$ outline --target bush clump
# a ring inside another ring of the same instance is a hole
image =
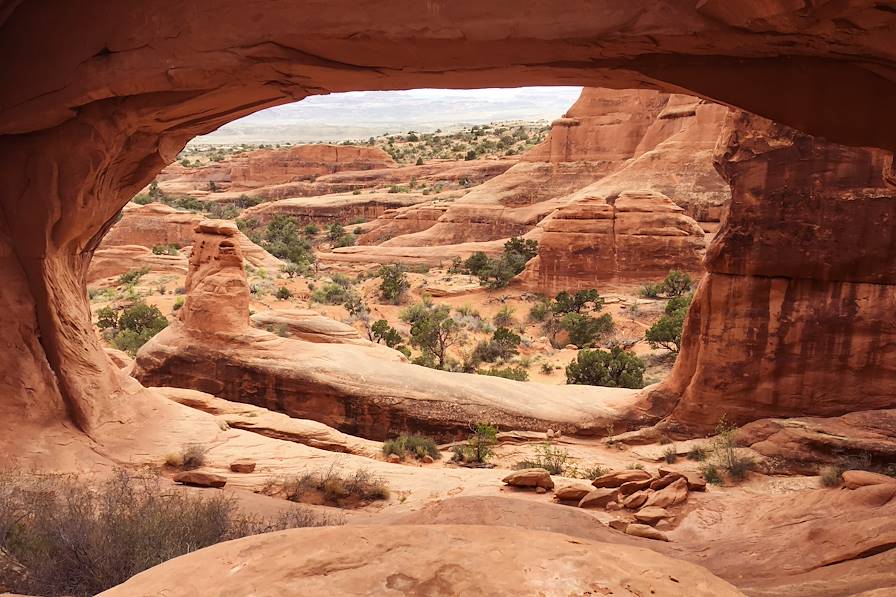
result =
[[[647,330],[645,338],[652,348],[663,348],[677,354],[680,350],[684,322],[693,297],[689,294],[670,299],[665,308],[664,315]]]
[[[662,296],[670,298],[681,296],[691,291],[694,282],[688,274],[677,270],[671,270],[662,282],[652,284],[648,284],[642,287],[640,293],[644,298],[658,298]]]
[[[529,377],[528,371],[524,368],[520,366],[508,366],[506,367],[493,367],[486,369],[478,369],[477,373],[481,375],[500,377],[517,381],[528,381]]]
[[[390,494],[388,487],[382,479],[373,475],[366,469],[362,468],[350,473],[345,473],[335,465],[324,471],[307,472],[269,485],[268,492],[274,491],[285,495],[286,499],[294,502],[350,508],[359,507],[375,501],[388,499]]]
[[[383,301],[393,304],[400,304],[403,300],[405,295],[410,287],[404,268],[400,265],[396,264],[382,266],[377,274],[381,278],[380,289],[380,295]]]
[[[131,286],[135,285],[141,278],[149,272],[149,267],[144,267],[135,270],[131,270],[125,273],[120,275],[118,279],[119,285]]]
[[[402,435],[394,439],[385,441],[383,445],[383,452],[384,456],[395,454],[403,458],[408,455],[419,460],[429,455],[434,460],[441,458],[441,454],[434,440],[430,437],[418,435]]]
[[[103,331],[105,336],[115,347],[128,353],[132,356],[149,340],[168,325],[168,321],[157,307],[140,301],[122,309],[115,310],[110,307],[103,307],[97,311],[97,326]]]
[[[23,573],[2,578],[5,588],[20,593],[33,595],[88,597],[120,584],[136,574],[170,559],[217,543],[250,535],[286,529],[338,523],[336,519],[323,517],[305,508],[296,507],[271,520],[242,513],[233,497],[222,492],[199,495],[182,490],[161,487],[158,476],[142,473],[137,475],[119,469],[106,481],[98,485],[83,482],[74,477],[54,475],[28,476],[13,473],[0,476],[0,551],[19,565]]]
[[[324,283],[312,291],[311,297],[311,301],[324,304],[333,305],[345,304],[353,299],[354,295],[351,280],[342,275],[337,274],[332,277],[331,281]]]
[[[533,458],[520,461],[514,465],[514,469],[519,470],[529,468],[543,468],[553,475],[562,475],[570,468],[567,463],[569,455],[567,451],[558,447],[554,447],[549,444],[545,443],[536,447],[535,454]]]
[[[469,439],[465,444],[453,446],[453,450],[452,461],[473,466],[486,464],[493,454],[493,447],[497,442],[497,427],[489,423],[480,423],[472,428],[473,433]]]
[[[610,351],[598,350],[583,350],[578,353],[576,359],[566,367],[567,384],[591,385],[637,389],[644,387],[643,374],[646,366],[640,358],[615,346]]]
[[[505,243],[502,255],[496,259],[489,258],[484,252],[476,252],[465,261],[463,269],[468,273],[479,278],[480,284],[494,288],[499,288],[507,286],[511,279],[523,271],[527,262],[538,254],[538,241],[513,237]]]

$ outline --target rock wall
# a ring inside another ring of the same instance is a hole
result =
[[[731,113],[726,133],[715,162],[732,187],[733,197],[728,219],[706,254],[708,274],[700,285],[686,323],[683,349],[669,378],[649,395],[658,411],[671,410],[671,426],[711,428],[724,413],[731,421],[742,423],[764,417],[835,416],[854,411],[896,407],[896,326],[891,315],[896,305],[896,272],[892,258],[896,249],[896,188],[892,183],[892,154],[878,150],[843,147],[742,112]]]
[[[649,279],[663,276],[671,269],[701,272],[705,235],[701,227],[667,197],[655,192],[624,192],[612,201],[597,197],[591,200],[580,201],[561,208],[540,224],[543,232],[539,240],[539,254],[520,277],[525,284],[545,293],[592,288],[602,280]]]

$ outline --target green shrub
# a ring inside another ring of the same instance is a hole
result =
[[[552,475],[563,475],[568,468],[567,463],[569,456],[567,451],[558,447],[554,447],[546,443],[536,447],[535,456],[531,459],[522,460],[514,465],[514,469],[519,470],[529,468],[542,468],[548,471]]]
[[[306,236],[313,237],[320,233],[320,228],[314,223],[309,223],[304,228],[304,233]]]
[[[674,353],[680,352],[681,342],[684,322],[692,299],[691,295],[673,297],[666,306],[664,314],[645,334],[645,338],[652,348],[664,348]]]
[[[687,459],[694,461],[704,461],[706,457],[706,453],[704,448],[695,444],[689,451],[687,455]]]
[[[155,201],[153,198],[147,195],[143,194],[138,194],[131,200],[135,203],[141,205],[146,205]]]
[[[641,287],[639,293],[641,297],[654,299],[659,297],[663,290],[662,284],[658,283],[656,284],[647,284]]]
[[[508,329],[503,327],[496,329],[491,338],[488,342],[480,342],[475,348],[470,358],[474,364],[481,362],[493,362],[499,359],[507,359],[517,354],[519,346],[521,342],[521,337]]]
[[[419,460],[428,455],[435,460],[441,458],[441,454],[434,440],[430,437],[418,435],[404,435],[404,434],[394,439],[385,441],[383,445],[383,452],[384,456],[395,454],[403,458],[408,455]]]
[[[481,375],[500,377],[517,381],[528,381],[529,378],[527,370],[521,367],[508,366],[503,368],[495,367],[477,370],[477,373]]]
[[[635,463],[629,463],[626,467],[627,470],[644,470],[644,466],[643,464],[638,462],[633,462]]]
[[[275,293],[275,297],[280,300],[287,300],[293,297],[293,293],[286,286],[280,286]]]
[[[669,445],[663,452],[663,457],[666,463],[671,464],[676,462],[678,457],[676,449],[674,445]]]
[[[410,286],[404,269],[401,265],[395,264],[382,266],[377,274],[381,279],[379,291],[381,299],[392,304],[400,304]]]
[[[294,502],[318,504],[347,508],[362,506],[374,501],[385,500],[389,498],[390,493],[385,481],[362,468],[348,474],[344,473],[334,465],[322,472],[310,472],[295,476],[278,483],[272,483],[267,491],[271,491],[275,485],[280,485],[280,490],[287,499]]]
[[[566,367],[567,384],[576,384],[639,389],[644,386],[643,377],[645,366],[642,359],[615,346],[610,351],[598,350],[582,350],[577,354],[577,358]]]
[[[274,256],[292,263],[302,268],[309,268],[317,261],[310,243],[300,234],[299,225],[295,218],[282,215],[275,215],[265,229],[261,238],[253,239]],[[247,232],[247,236],[253,237]]]
[[[168,321],[157,307],[139,301],[123,309],[115,311],[107,306],[97,312],[98,319],[97,326],[104,330],[113,346],[134,356],[145,343],[168,325]]]
[[[152,249],[153,254],[160,255],[170,255],[174,256],[179,255],[180,244],[175,243],[166,244],[154,245]]]
[[[615,325],[611,315],[606,313],[597,318],[575,312],[565,313],[560,321],[561,328],[569,334],[569,342],[580,348],[590,347],[612,331]]]
[[[529,321],[537,323],[543,322],[552,313],[550,300],[540,300],[530,309],[528,317]]]
[[[371,327],[371,339],[378,343],[382,343],[389,347],[398,349],[403,340],[401,333],[393,327],[389,325],[385,319],[379,319]]]
[[[681,296],[691,290],[693,285],[693,281],[689,275],[680,271],[672,270],[668,274],[662,283],[664,293],[668,298]]]
[[[609,473],[610,469],[607,468],[600,465],[596,465],[586,469],[582,473],[582,478],[589,479],[593,481],[598,478]]]
[[[513,315],[515,310],[509,305],[504,305],[498,312],[493,319],[494,325],[498,328],[509,328],[513,326],[515,322]]]
[[[604,300],[598,293],[596,289],[579,290],[573,294],[563,291],[557,294],[555,299],[551,304],[551,311],[557,315],[562,315],[570,313],[580,313],[590,306],[591,311],[598,312],[603,309]]]
[[[489,423],[479,423],[472,429],[473,433],[469,440],[463,445],[454,447],[452,461],[470,464],[485,464],[493,454],[493,447],[497,442],[497,427]]]
[[[716,465],[725,471],[732,480],[737,481],[744,479],[755,466],[753,459],[741,453],[738,448],[736,440],[737,426],[729,423],[724,415],[720,419],[716,429],[716,435],[711,439],[713,460]]]
[[[175,301],[172,307],[173,312],[174,311],[178,311],[181,307],[182,308],[185,303],[185,297],[183,296],[178,296]]]
[[[98,484],[60,475],[28,476],[7,473],[0,478],[0,553],[7,554],[24,569],[24,574],[4,577],[4,588],[23,594],[86,597],[98,594],[149,568],[176,557],[220,542],[271,531],[336,523],[338,519],[320,515],[308,509],[295,507],[274,518],[266,519],[244,513],[233,496],[225,492],[196,493],[161,485],[158,477],[144,473],[137,475],[119,469],[107,480]]]
[[[700,467],[700,471],[706,481],[711,484],[716,485],[721,485],[723,481],[722,477],[716,465],[711,463],[705,463]]]
[[[118,281],[120,285],[134,285],[145,275],[150,272],[148,267],[144,267],[139,269],[129,271],[119,276]]]
[[[354,291],[334,278],[331,282],[326,282],[312,291],[311,296],[311,301],[324,304],[333,305],[344,304],[352,298]]]

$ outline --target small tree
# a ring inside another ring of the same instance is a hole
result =
[[[495,316],[493,320],[495,326],[501,328],[508,328],[514,325],[514,309],[509,305],[504,305]]]
[[[386,320],[380,319],[375,322],[371,327],[372,340],[378,343],[382,343],[391,348],[397,348],[401,343],[403,339],[400,333],[394,327],[390,326]]]
[[[418,363],[441,369],[445,368],[448,350],[452,346],[461,342],[464,336],[464,327],[450,316],[450,308],[444,305],[434,305],[431,301],[425,300],[420,303],[407,308],[401,314],[402,320],[411,325],[411,344],[421,350],[424,358]]]
[[[668,297],[678,297],[692,290],[693,282],[690,276],[686,273],[676,270],[671,270],[662,283],[664,294]]]
[[[490,267],[490,260],[486,254],[480,251],[473,254],[464,262],[464,267],[469,274],[479,277]]]
[[[640,358],[617,347],[613,347],[610,351],[598,350],[583,350],[579,352],[576,359],[567,366],[566,371],[568,384],[590,385],[638,389],[644,387],[643,376],[645,365]]]
[[[343,226],[338,223],[334,222],[327,227],[327,238],[330,242],[334,243],[338,243],[342,238],[345,234]]]
[[[579,290],[572,295],[565,291],[558,293],[555,299],[551,304],[551,309],[554,314],[560,315],[568,313],[581,313],[586,307],[590,305],[592,311],[597,312],[603,309],[604,302],[603,298],[599,295],[596,289]]]
[[[691,294],[672,298],[666,306],[664,314],[645,334],[645,338],[652,348],[663,348],[674,353],[680,352],[684,320],[685,320],[692,298]]]
[[[379,271],[379,276],[382,280],[380,286],[380,295],[383,300],[393,304],[400,304],[410,286],[404,269],[401,265],[395,264],[382,266]]]

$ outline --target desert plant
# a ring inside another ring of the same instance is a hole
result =
[[[721,469],[725,470],[732,480],[742,480],[755,466],[753,459],[740,453],[736,442],[737,426],[728,422],[726,417],[722,414],[716,428],[716,434],[711,441],[713,457],[715,462]]]
[[[311,294],[311,301],[324,304],[335,305],[344,304],[352,299],[353,293],[351,288],[334,279],[321,285],[313,290]]]
[[[554,368],[550,363],[546,362],[545,362],[541,364],[540,369],[543,374],[549,375],[553,374]]]
[[[513,326],[515,322],[513,315],[515,310],[509,305],[504,305],[493,318],[493,322],[496,328],[509,328]]]
[[[286,286],[280,286],[275,293],[275,297],[280,300],[287,300],[293,297],[293,293]]]
[[[388,487],[382,479],[371,474],[367,469],[361,468],[351,473],[345,473],[335,464],[324,471],[307,472],[281,481],[269,483],[268,491],[282,492],[288,500],[295,502],[321,504],[346,508],[357,507],[375,501],[388,499],[390,494]]]
[[[721,474],[717,466],[712,463],[704,463],[700,468],[701,474],[708,483],[716,485],[721,485],[723,481]]]
[[[563,314],[560,324],[561,328],[568,333],[570,343],[580,348],[589,347],[614,329],[614,323],[611,315],[606,313],[597,318],[575,312]]]
[[[842,482],[842,476],[843,470],[841,466],[828,466],[822,467],[819,473],[820,475],[820,484],[824,487],[839,487]]]
[[[506,367],[493,367],[486,369],[480,369],[476,372],[481,375],[500,377],[517,381],[528,381],[528,373],[525,368],[519,367],[510,366]]]
[[[391,454],[395,454],[401,457],[408,455],[419,460],[426,456],[436,459],[440,459],[441,457],[438,447],[433,439],[429,437],[420,435],[406,435],[402,434],[397,438],[385,441],[383,445],[383,455],[388,456]]]
[[[497,429],[493,424],[487,423],[479,423],[472,428],[472,434],[469,440],[463,446],[454,446],[452,460],[458,462],[470,464],[485,464],[493,454],[493,447],[497,442]]]
[[[663,457],[666,463],[671,464],[676,462],[678,457],[676,449],[674,445],[669,445],[664,449],[663,453]]]
[[[543,322],[551,313],[551,303],[549,300],[543,299],[535,303],[530,310],[528,316],[529,321],[536,323]]]
[[[628,470],[644,470],[644,466],[643,464],[638,462],[633,462],[635,463],[630,463],[624,467]]]
[[[380,287],[379,289],[382,300],[392,304],[400,304],[410,286],[404,269],[401,265],[395,264],[382,266],[377,274],[381,279]]]
[[[687,455],[687,459],[694,461],[704,461],[706,457],[706,451],[702,446],[696,445],[692,446]]]
[[[644,387],[643,376],[645,366],[642,359],[615,346],[610,351],[598,350],[583,350],[578,353],[576,359],[566,367],[567,383],[571,384],[592,385],[638,389]]]
[[[133,356],[142,345],[168,325],[168,321],[157,307],[147,304],[142,301],[138,301],[118,311],[105,307],[97,311],[97,326],[104,331],[107,337],[116,348],[126,351]]]
[[[170,559],[216,543],[249,535],[296,527],[317,526],[339,522],[335,518],[322,516],[304,508],[295,507],[270,520],[243,513],[232,496],[222,492],[198,494],[162,486],[155,475],[118,470],[107,480],[100,483],[87,483],[74,477],[55,475],[33,476],[6,474],[0,477],[0,553],[7,554],[22,567],[25,574],[4,578],[5,587],[18,593],[83,597],[94,595],[121,583],[136,574]]]
[[[118,281],[120,285],[127,285],[131,286],[136,284],[141,278],[149,272],[149,267],[144,267],[135,270],[131,270],[119,276]]]
[[[553,475],[562,475],[570,468],[567,464],[569,457],[568,451],[558,447],[554,447],[549,444],[545,443],[536,447],[535,454],[533,458],[520,461],[512,467],[517,470],[529,468],[543,468]]]
[[[443,305],[436,305],[428,300],[424,301],[406,308],[401,314],[401,320],[411,325],[411,345],[423,351],[423,358],[417,363],[427,366],[431,364],[436,368],[445,369],[448,349],[462,341],[464,334],[463,326],[450,316],[450,308]]]
[[[663,316],[650,327],[645,334],[645,338],[652,348],[664,348],[674,353],[680,352],[681,342],[684,322],[691,302],[691,295],[673,297],[666,306]]]
[[[577,290],[574,294],[563,291],[557,294],[555,298],[551,303],[551,310],[554,314],[559,315],[570,313],[580,313],[590,306],[591,311],[598,312],[603,309],[604,302],[603,298],[599,295],[596,289]]]

